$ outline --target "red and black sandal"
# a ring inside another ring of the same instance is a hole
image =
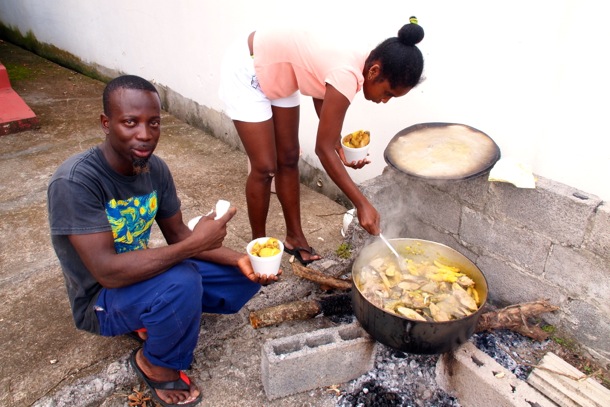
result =
[[[182,371],[179,372],[179,380],[161,382],[152,380],[148,378],[138,365],[136,361],[136,354],[142,348],[137,348],[132,353],[130,357],[130,363],[139,377],[145,382],[151,393],[151,395],[155,401],[164,407],[175,407],[194,406],[200,403],[202,399],[202,395],[201,392],[196,399],[187,403],[170,404],[160,399],[155,389],[164,390],[173,390],[190,391],[190,378]]]

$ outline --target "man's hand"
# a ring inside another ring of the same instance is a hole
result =
[[[215,212],[205,216],[202,216],[198,223],[195,225],[190,239],[197,239],[197,245],[200,249],[200,251],[204,251],[216,249],[222,246],[222,243],[227,234],[226,225],[231,218],[236,214],[236,208],[230,208],[225,215],[214,221]]]
[[[253,269],[249,258],[246,254],[238,260],[237,265],[241,272],[250,280],[256,283],[263,285],[267,285],[272,283],[278,281],[278,277],[282,274],[282,270],[280,269],[277,275],[263,275],[257,274]]]

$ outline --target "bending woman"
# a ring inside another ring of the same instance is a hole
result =
[[[416,45],[424,38],[424,31],[412,16],[411,22],[400,29],[397,37],[388,38],[371,51],[344,43],[340,43],[304,30],[290,29],[256,30],[229,49],[223,62],[220,95],[227,106],[227,113],[233,121],[251,164],[251,170],[246,183],[246,195],[249,219],[253,238],[266,236],[266,224],[273,178],[286,223],[285,250],[305,265],[321,258],[309,244],[302,229],[300,211],[300,181],[298,165],[300,150],[298,131],[300,95],[311,96],[319,121],[316,138],[315,152],[328,175],[354,205],[360,225],[370,234],[379,235],[380,215],[351,179],[345,167],[358,169],[370,162],[366,159],[358,162],[346,162],[340,140],[343,123],[348,107],[358,91],[362,91],[365,99],[378,103],[386,103],[392,98],[404,96],[419,83],[423,69],[423,55]]]

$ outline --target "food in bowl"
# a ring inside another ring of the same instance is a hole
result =
[[[364,147],[368,145],[370,141],[370,132],[363,130],[359,130],[345,136],[342,141],[342,145],[352,148],[360,148]]]
[[[278,240],[274,238],[270,238],[263,243],[257,242],[259,241],[255,242],[251,249],[251,254],[258,257],[269,257],[274,256],[280,253],[281,249]]]
[[[390,255],[375,257],[362,267],[361,272],[355,281],[364,298],[377,307],[385,311],[414,320],[433,322],[444,322],[459,319],[475,313],[481,305],[481,300],[475,286],[475,282],[458,267],[445,264],[438,259],[417,261],[406,258],[408,272],[402,274],[394,256]]]

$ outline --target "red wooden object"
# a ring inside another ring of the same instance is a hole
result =
[[[14,133],[30,129],[38,126],[39,121],[35,114],[12,88],[10,82],[6,68],[0,62],[0,136]]]

